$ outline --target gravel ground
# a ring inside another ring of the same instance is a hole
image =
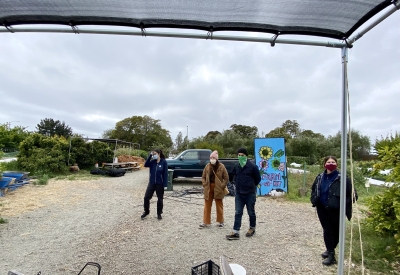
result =
[[[336,274],[338,266],[328,267],[322,266],[320,254],[324,249],[321,228],[313,208],[308,204],[291,203],[283,200],[264,197],[258,198],[256,203],[257,223],[256,234],[250,238],[244,237],[248,227],[248,215],[244,214],[240,240],[229,241],[224,238],[231,231],[234,215],[234,197],[225,197],[224,202],[226,227],[222,229],[217,228],[215,223],[211,228],[199,230],[198,225],[202,222],[203,200],[201,194],[193,193],[181,197],[182,191],[200,187],[198,183],[174,183],[174,191],[165,191],[163,220],[159,221],[156,217],[156,197],[153,197],[150,214],[145,220],[141,220],[143,197],[147,185],[148,170],[139,170],[118,178],[103,177],[98,180],[86,181],[52,181],[45,187],[29,186],[33,190],[37,188],[48,188],[58,185],[57,192],[50,192],[39,201],[41,207],[13,216],[6,216],[3,211],[2,217],[8,219],[8,223],[0,225],[0,274],[6,274],[10,270],[16,270],[26,275],[46,274],[77,274],[87,261],[96,262],[101,265],[103,274],[191,274],[191,268],[209,260],[219,264],[219,257],[224,254],[230,263],[236,263],[245,267],[248,275],[259,274]],[[13,192],[16,199],[27,186]],[[94,268],[88,268],[86,274],[96,274]],[[215,207],[211,216],[215,219]]]

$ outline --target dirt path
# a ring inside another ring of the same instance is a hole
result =
[[[140,218],[142,211],[142,200],[147,183],[148,171],[142,170],[127,174],[120,178],[102,178],[92,181],[52,181],[46,186],[26,186],[0,199],[0,214],[10,222],[0,225],[0,274],[6,274],[10,270],[17,270],[25,275],[36,274],[40,271],[44,274],[77,274],[86,262],[91,261],[99,263],[102,267],[102,274],[190,274],[192,267],[209,260],[219,264],[219,257],[224,254],[231,263],[237,263],[245,267],[248,274],[336,274],[336,267],[326,267],[322,265],[320,254],[323,250],[322,232],[313,208],[306,204],[293,203],[269,198],[258,198],[256,203],[257,221],[257,231],[255,237],[249,238],[244,237],[248,224],[247,215],[244,214],[240,241],[227,241],[224,236],[229,233],[233,225],[234,207],[234,197],[226,197],[224,201],[226,228],[220,229],[215,226],[209,229],[199,230],[197,225],[201,222],[203,200],[200,194],[180,196],[179,190],[187,190],[200,185],[174,184],[174,191],[165,192],[165,206],[163,220],[159,221],[155,216],[155,203],[151,205],[152,212],[143,222]]]

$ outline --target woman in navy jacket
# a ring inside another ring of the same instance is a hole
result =
[[[155,149],[157,150],[152,151],[146,161],[144,166],[150,168],[149,175],[149,181],[144,198],[144,213],[140,216],[143,220],[150,212],[150,201],[155,191],[158,199],[157,202],[157,216],[160,221],[162,218],[161,214],[163,213],[163,203],[164,187],[167,187],[168,179],[168,166],[163,153],[160,149]]]
[[[332,156],[324,157],[323,165],[324,163],[325,171],[317,176],[312,186],[311,198],[310,199],[313,207],[316,207],[317,212],[323,231],[323,236],[326,248],[326,251],[321,254],[322,258],[324,258],[323,265],[330,265],[336,263],[335,254],[335,248],[337,247],[339,240],[340,206],[340,196],[341,192],[340,181],[341,176],[337,168],[337,159]],[[352,199],[352,185],[351,181],[347,176],[346,181],[346,215],[349,221],[352,216],[352,204],[358,197],[356,191],[354,193],[354,199]]]

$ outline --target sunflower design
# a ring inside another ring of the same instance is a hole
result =
[[[267,160],[271,158],[273,154],[273,149],[271,147],[267,146],[262,146],[259,150],[259,154],[262,159]]]

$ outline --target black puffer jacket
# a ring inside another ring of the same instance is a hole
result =
[[[327,203],[326,207],[332,209],[340,209],[340,179],[341,177],[340,172],[336,178],[329,187],[328,203]],[[312,186],[312,190],[310,200],[313,207],[317,206],[318,207],[325,207],[319,203],[321,185],[323,177],[325,173],[325,171],[317,176]],[[346,215],[349,221],[351,220],[352,214],[352,203],[359,198],[355,189],[355,196],[352,200],[352,185],[351,181],[347,176],[346,181]]]

